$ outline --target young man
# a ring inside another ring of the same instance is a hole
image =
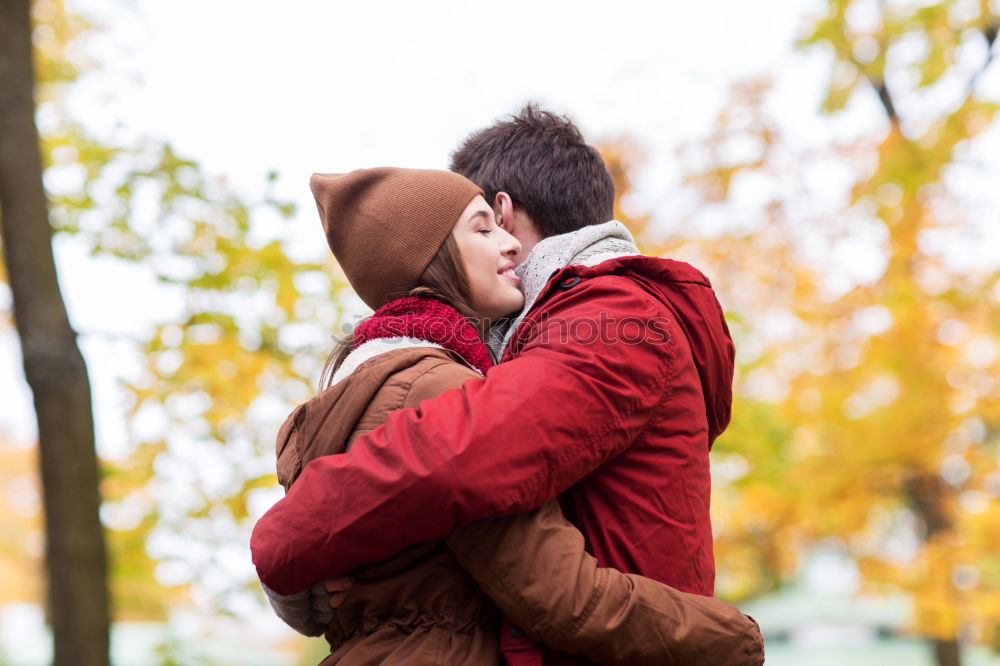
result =
[[[479,519],[531,510],[558,496],[568,518],[585,534],[588,549],[602,565],[649,577],[683,591],[710,596],[715,584],[709,512],[709,448],[729,422],[734,349],[721,311],[707,278],[685,263],[640,256],[627,230],[613,219],[614,187],[602,159],[568,120],[530,106],[512,118],[473,134],[454,155],[452,167],[481,186],[505,228],[519,239],[523,250],[516,259],[526,298],[525,310],[495,337],[504,360],[486,377],[390,416],[385,425],[356,442],[348,454],[318,459],[309,464],[289,493],[256,524],[251,546],[262,583],[282,594],[293,593]],[[501,640],[508,651],[535,649],[513,627]],[[763,650],[757,635],[754,646],[744,663],[761,663]]]

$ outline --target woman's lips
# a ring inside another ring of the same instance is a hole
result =
[[[500,275],[509,279],[515,283],[513,284],[520,284],[521,280],[520,277],[517,276],[512,268],[508,270],[501,272]]]
[[[520,284],[521,279],[514,273],[515,265],[512,261],[505,264],[498,270],[498,274],[511,280],[516,284]]]

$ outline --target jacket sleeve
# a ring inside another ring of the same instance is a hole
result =
[[[419,409],[403,409],[390,414],[383,426],[354,442],[349,453],[310,461],[292,488],[256,523],[251,540],[253,559],[262,582],[284,595],[392,554],[415,542],[441,537],[460,526],[480,518],[517,513],[537,508],[629,446],[670,391],[679,330],[663,326],[665,309],[626,278],[608,276],[583,281],[557,298],[544,317],[523,324],[531,327],[519,357],[494,367],[485,380],[477,379],[422,403]],[[658,321],[661,325],[654,333],[618,341],[614,333],[616,320],[607,313],[624,313],[630,322]],[[595,323],[611,331],[578,326],[580,321]]]
[[[763,663],[763,640],[755,622],[733,606],[713,598],[684,593],[650,579],[598,566],[596,559],[585,552],[583,535],[564,518],[557,502],[550,502],[537,510],[516,516],[479,520],[446,536],[447,545],[460,563],[515,625],[554,650],[576,654],[600,664],[658,665],[712,664],[716,666],[756,666]]]

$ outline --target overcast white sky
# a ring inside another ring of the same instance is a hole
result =
[[[177,0],[169,2],[140,1],[140,17],[127,34],[138,56],[119,65],[140,75],[142,84],[118,94],[121,104],[114,119],[162,133],[215,168],[237,175],[278,166],[292,183],[303,183],[308,172],[381,164],[445,167],[448,153],[463,135],[531,98],[572,114],[592,137],[629,131],[667,138],[712,114],[732,77],[773,69],[788,57],[789,42],[802,23],[802,11],[819,3],[798,0],[771,0],[766,7],[740,2],[526,2],[327,2],[292,0],[284,3]]]

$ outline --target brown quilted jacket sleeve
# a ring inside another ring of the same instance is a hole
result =
[[[602,664],[754,666],[764,663],[763,642],[756,623],[733,606],[713,598],[684,593],[647,578],[597,566],[595,558],[585,552],[582,534],[564,518],[557,503],[552,501],[537,510],[519,515],[478,521],[451,533],[445,541],[457,559],[514,624],[553,649],[579,655]]]

